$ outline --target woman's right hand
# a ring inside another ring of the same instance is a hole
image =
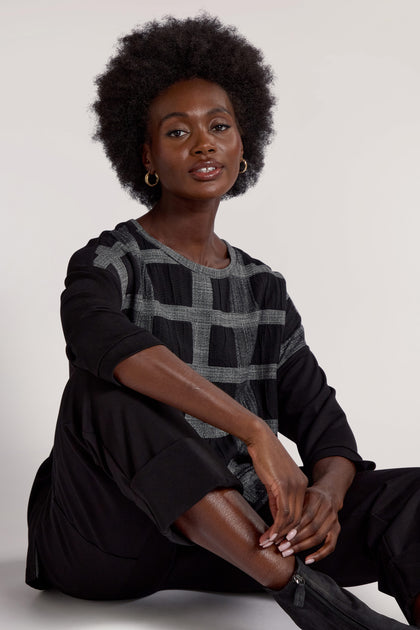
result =
[[[260,538],[260,545],[270,542],[278,543],[287,535],[292,539],[294,530],[298,525],[301,518],[308,479],[294,461],[273,432],[265,424],[260,426],[257,432],[246,442],[256,473],[266,488],[268,496],[270,509],[274,522]]]

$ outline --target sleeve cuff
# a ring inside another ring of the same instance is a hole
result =
[[[376,466],[375,462],[362,459],[358,453],[349,448],[341,446],[330,447],[316,451],[310,459],[304,463],[303,469],[306,475],[310,475],[316,462],[327,457],[338,456],[348,459],[355,464],[357,473],[358,472],[369,470],[374,470]]]
[[[98,376],[103,379],[109,381],[118,386],[122,386],[114,376],[114,370],[119,363],[125,359],[147,348],[159,345],[165,345],[158,339],[151,334],[144,330],[140,330],[122,339],[116,344],[108,350],[101,360],[98,369]]]

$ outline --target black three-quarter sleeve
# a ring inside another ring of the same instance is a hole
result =
[[[325,374],[308,346],[304,341],[304,333],[300,318],[289,296],[287,302],[285,332],[285,340],[278,375],[279,431],[297,444],[306,474],[310,475],[314,464],[320,459],[331,456],[342,456],[354,462],[358,470],[374,469],[375,463],[363,460],[357,451],[356,441],[348,423],[345,413],[337,402],[334,389],[328,385]],[[299,342],[299,350],[293,351]]]
[[[74,254],[69,263],[64,292],[61,297],[61,316],[63,329],[67,345],[66,352],[71,364],[88,371],[99,377],[117,384],[113,374],[115,367],[124,359],[142,350],[163,343],[148,331],[131,322],[122,309],[122,290],[117,275],[108,270],[89,264],[89,247]]]

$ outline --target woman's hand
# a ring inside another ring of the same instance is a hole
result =
[[[260,544],[265,547],[273,543],[282,541],[288,532],[297,526],[301,519],[308,479],[296,464],[278,439],[266,425],[262,425],[252,439],[246,441],[249,453],[252,459],[255,471],[266,488],[271,512],[274,522],[260,538]]]
[[[341,528],[338,519],[338,512],[341,506],[335,497],[327,490],[321,486],[313,485],[306,490],[303,508],[302,517],[298,526],[296,535],[289,540],[285,539],[278,547],[284,557],[315,547],[323,543],[319,549],[305,558],[305,563],[310,564],[324,558],[334,551]]]
[[[338,513],[342,508],[345,495],[354,478],[356,470],[355,465],[345,458],[338,456],[333,456],[319,460],[314,466],[312,475],[314,480],[313,485],[306,490],[301,520],[296,529],[288,534],[278,547],[284,557],[321,545],[321,547],[306,557],[305,561],[308,565],[324,558],[334,551],[341,528],[338,519]]]

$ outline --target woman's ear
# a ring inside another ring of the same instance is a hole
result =
[[[153,170],[150,147],[148,143],[144,143],[143,145],[142,156],[142,160],[143,164],[148,171],[152,172]]]

